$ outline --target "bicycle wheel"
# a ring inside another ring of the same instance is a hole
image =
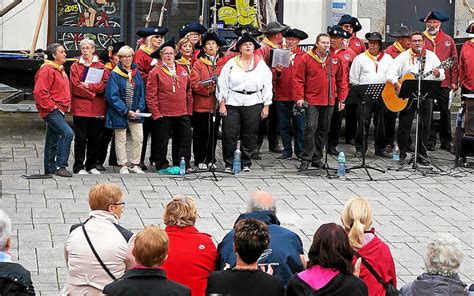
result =
[[[121,37],[120,33],[118,34],[114,34],[98,33],[97,35],[97,39],[99,43],[102,48],[106,48],[111,45],[120,41],[120,37]],[[115,21],[107,21],[108,25],[108,28],[119,28],[121,27],[119,23]],[[105,27],[105,23],[101,23],[98,27]]]
[[[83,34],[81,33],[76,33],[68,32],[62,34],[62,39],[58,40],[61,44],[61,40],[63,45],[66,50],[80,50],[80,45],[79,47],[80,42],[83,38]]]

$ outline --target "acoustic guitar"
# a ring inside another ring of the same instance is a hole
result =
[[[391,112],[399,112],[405,109],[408,104],[408,98],[399,98],[395,86],[391,82],[387,81],[382,93],[383,102]],[[452,67],[454,63],[454,58],[450,57],[442,62],[435,69],[444,69]],[[398,81],[401,85],[405,80],[413,80],[417,79],[416,75],[411,73],[407,73]],[[426,78],[432,74],[433,70],[432,70],[420,76],[422,80]]]

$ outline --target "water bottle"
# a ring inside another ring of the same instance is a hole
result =
[[[400,150],[398,146],[399,145],[395,145],[394,149],[393,147],[393,151],[392,160],[395,161],[399,161],[400,159]]]
[[[345,175],[346,167],[345,162],[345,155],[343,151],[341,151],[338,156],[338,164],[337,175],[340,177],[344,177]]]
[[[237,143],[236,148],[234,152],[233,165],[233,173],[236,174],[240,173],[241,169],[241,156],[240,143],[240,139]]]
[[[183,156],[180,161],[180,166],[179,175],[181,176],[185,176],[186,172],[186,164],[185,159]]]

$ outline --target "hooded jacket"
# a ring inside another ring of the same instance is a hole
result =
[[[463,296],[467,295],[467,291],[466,286],[459,278],[457,274],[451,277],[449,277],[438,275],[430,275],[426,273],[422,273],[414,282],[408,283],[402,287],[400,291],[402,296]]]

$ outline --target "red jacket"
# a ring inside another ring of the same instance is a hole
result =
[[[267,63],[267,65],[271,66],[269,59],[270,59],[270,53],[271,49],[277,48],[281,48],[281,46],[273,44],[266,38],[262,41],[261,46],[261,47],[255,51],[255,53],[261,56],[263,60]]]
[[[71,91],[72,103],[71,110],[73,116],[94,117],[100,117],[105,116],[106,106],[104,96],[104,92],[108,77],[110,73],[108,70],[105,70],[101,82],[94,84],[89,84],[89,88],[87,89],[81,85],[81,81],[83,81],[84,72],[86,68],[84,64],[79,63],[79,59],[71,65],[70,73]],[[96,68],[105,69],[103,64],[97,60],[90,65],[91,68]]]
[[[385,53],[390,55],[391,57],[395,59],[399,54],[405,51],[405,50],[401,45],[400,43],[396,42],[393,43],[393,44],[388,47],[384,50]]]
[[[290,66],[287,68],[283,68],[282,72],[278,72],[272,69],[274,80],[274,88],[275,92],[274,101],[294,101],[293,88],[293,82],[296,70],[296,67],[298,63],[305,54],[305,52],[299,48],[292,52],[292,56],[296,52],[296,54],[293,59],[293,62],[290,62]]]
[[[165,230],[169,238],[169,242],[168,257],[162,267],[166,272],[168,279],[173,280],[190,288],[192,296],[204,296],[206,288],[208,275],[215,270],[215,264],[217,257],[217,250],[209,234],[201,233],[193,226],[189,226],[181,228],[174,226],[166,226]]]
[[[311,106],[323,106],[334,105],[336,96],[341,101],[345,100],[349,91],[348,77],[349,73],[348,69],[341,61],[339,57],[332,54],[322,64],[316,60],[313,56],[318,56],[314,47],[310,52],[306,53],[301,59],[296,67],[296,72],[294,80],[294,87],[293,92],[296,101],[303,99]],[[329,66],[332,66],[332,96],[328,99],[328,86]]]
[[[394,286],[397,287],[396,278],[395,265],[389,247],[376,236],[358,251],[358,252],[375,270],[385,283],[391,281]],[[376,279],[365,266],[362,262],[361,265],[359,278],[362,279],[368,288],[370,296],[385,296],[385,289]],[[358,258],[354,255],[352,263],[355,264]]]
[[[168,70],[160,59],[153,69],[149,74],[146,90],[146,104],[149,110],[152,114],[152,118],[155,120],[163,116],[172,117],[187,115],[192,115],[192,109],[193,105],[192,94],[190,84],[190,79],[186,67],[175,63],[176,71],[176,79],[164,72]]]
[[[153,58],[148,54],[151,54],[151,50],[146,47],[143,44],[135,53],[134,62],[137,66],[138,70],[139,70],[145,86],[147,85],[147,81],[149,73],[153,68],[154,67],[150,64],[153,60]]]
[[[427,32],[423,32],[424,38],[424,48],[433,51],[437,55],[441,62],[445,60],[450,57],[454,57],[454,63],[452,67],[444,70],[446,78],[442,82],[441,87],[451,88],[451,84],[458,83],[458,57],[456,48],[454,40],[451,37],[440,30],[440,31],[434,40],[432,38]]]
[[[44,117],[58,107],[64,114],[70,111],[71,103],[71,98],[69,80],[63,67],[58,65],[47,59],[37,72],[35,76],[35,83],[33,93],[39,115],[43,118]]]
[[[348,47],[354,51],[356,55],[358,55],[366,51],[366,47],[363,41],[357,37],[355,33],[349,38],[349,40]]]
[[[459,83],[469,90],[474,90],[474,38],[465,42],[460,52],[459,65]]]
[[[220,73],[227,60],[225,57],[218,58],[218,59],[214,66],[214,70],[212,63],[206,58],[202,57],[194,63],[193,68],[191,75],[191,86],[193,93],[193,112],[212,112],[217,105],[215,102],[216,99],[214,94],[215,90],[215,85],[211,84],[202,85],[201,81],[208,79],[214,76],[214,74],[218,76]]]
[[[348,73],[350,72],[350,68],[353,61],[357,55],[355,53],[351,48],[347,47],[342,47],[341,49],[337,50],[336,54],[340,59],[344,67],[346,67]],[[349,79],[349,75],[347,75],[347,81],[348,85],[350,84]],[[335,51],[332,48],[331,51],[334,54]]]

